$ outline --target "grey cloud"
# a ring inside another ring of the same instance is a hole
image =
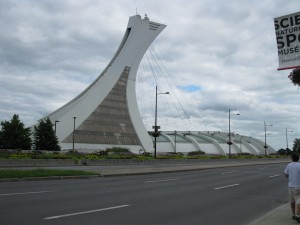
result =
[[[269,121],[274,124],[268,136],[276,148],[285,147],[284,132],[285,126],[294,129],[293,137],[297,137],[299,104],[299,95],[296,87],[291,84],[287,77],[290,71],[277,71],[277,53],[273,22],[273,18],[279,16],[295,12],[298,6],[298,0],[291,0],[288,5],[285,0],[272,1],[272,0],[244,2],[236,0],[231,0],[224,2],[217,0],[192,1],[175,0],[171,3],[155,0],[140,2],[135,0],[109,1],[43,0],[39,1],[31,0],[22,1],[12,0],[1,0],[0,5],[0,27],[1,31],[0,42],[0,120],[9,119],[16,112],[24,122],[29,125],[66,103],[87,87],[102,71],[113,56],[124,34],[128,17],[135,14],[136,9],[142,16],[147,13],[149,18],[168,25],[156,41],[154,47],[161,59],[166,65],[174,82],[183,86],[194,85],[201,86],[202,90],[176,96],[174,88],[164,79],[157,84],[163,90],[170,91],[170,96],[159,98],[160,116],[164,116],[162,129],[191,129],[195,130],[212,129],[225,130],[228,125],[227,113],[229,108],[240,111],[241,117],[233,119],[233,127],[236,132],[261,138],[264,120]],[[153,88],[155,84],[152,75],[143,71],[143,64],[140,69],[142,79],[137,82],[137,92],[139,104],[147,127],[152,127],[154,106]]]

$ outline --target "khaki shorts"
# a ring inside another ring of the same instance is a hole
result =
[[[295,188],[289,187],[289,199],[290,203],[293,203],[300,204],[300,188]]]

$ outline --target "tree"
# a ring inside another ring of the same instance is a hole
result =
[[[299,153],[300,153],[300,139],[296,138],[293,143],[293,151]]]
[[[300,67],[299,67],[295,69],[289,74],[288,78],[292,81],[292,82],[296,87],[297,85],[300,86]]]
[[[11,120],[9,121],[2,121],[1,124],[0,139],[0,143],[2,146],[2,148],[9,149],[20,149],[27,150],[31,149],[31,144],[32,142],[30,137],[31,135],[30,128],[25,128],[23,123],[20,120],[18,115],[14,114]]]
[[[53,128],[53,125],[50,119],[48,118],[44,120],[41,120],[37,126],[34,126],[34,149],[37,150],[43,150],[56,151],[60,151],[60,147],[58,143],[58,140],[55,134],[55,132]]]
[[[4,145],[2,136],[2,132],[0,129],[0,149],[3,149],[4,147]]]
[[[281,155],[287,155],[287,153],[286,149],[281,148],[281,149],[278,150],[278,154]]]

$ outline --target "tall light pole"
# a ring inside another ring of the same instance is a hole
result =
[[[268,149],[266,138],[266,127],[269,126],[274,126],[271,124],[266,124],[265,120],[264,122],[264,126],[265,134],[265,141],[264,146],[265,152],[265,156],[267,155],[266,152],[267,147]]]
[[[74,121],[73,132],[72,140],[73,138],[73,144],[72,149],[74,153],[75,151],[74,145],[75,141],[75,123],[76,117],[73,117]]]
[[[55,119],[54,127],[55,131],[54,129],[55,133],[56,136],[56,129],[57,125],[56,124],[60,121],[56,120]]]
[[[242,153],[242,136],[240,136],[240,149]]]
[[[231,127],[230,122],[231,115],[241,115],[239,114],[231,114],[231,110],[229,108],[229,114],[228,112],[229,116],[229,133],[228,137],[229,135],[229,140],[227,144],[228,144],[229,148],[229,158],[231,158],[231,144],[232,146],[231,137],[231,132],[230,125]]]
[[[286,147],[287,154],[288,156],[288,137],[287,132],[288,134],[288,128],[286,128],[286,139],[287,149]],[[289,132],[293,132],[291,129]]]
[[[177,131],[175,130],[175,154],[177,149],[176,148],[177,147],[176,144],[176,137]]]
[[[157,84],[156,86],[156,94],[155,109],[155,125],[153,126],[154,132],[153,134],[154,138],[154,158],[156,158],[157,137],[159,136],[158,128],[159,130],[160,128],[160,126],[157,126],[157,96],[160,94],[169,94],[169,92],[159,93],[157,91]]]

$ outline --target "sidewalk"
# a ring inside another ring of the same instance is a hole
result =
[[[277,208],[261,217],[249,224],[247,225],[282,225],[299,224],[298,222],[292,219],[292,214],[290,208],[289,203],[287,203]]]

